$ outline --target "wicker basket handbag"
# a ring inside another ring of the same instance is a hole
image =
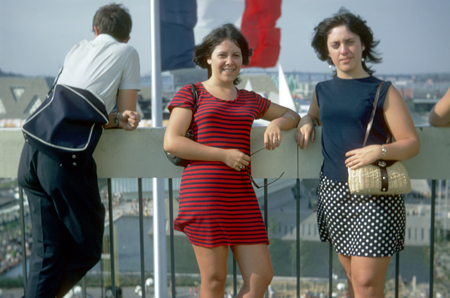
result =
[[[411,192],[411,188],[410,179],[406,170],[401,161],[385,160],[380,159],[368,165],[359,168],[355,170],[348,169],[348,183],[351,194],[364,195],[387,195],[402,194]],[[378,87],[374,101],[373,109],[369,123],[368,123],[363,147],[365,146],[372,126],[376,110],[379,95],[382,83]]]

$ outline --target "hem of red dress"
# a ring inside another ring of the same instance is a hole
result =
[[[253,242],[249,242],[229,243],[220,243],[209,245],[201,243],[197,243],[199,242],[193,240],[188,236],[184,230],[184,227],[174,220],[173,223],[173,229],[180,232],[184,233],[187,237],[190,243],[193,245],[210,248],[222,246],[226,246],[245,245],[250,245],[265,244],[269,245],[270,241]]]
[[[197,243],[193,243],[188,237],[189,242],[193,245],[199,246],[201,247],[212,248],[222,246],[228,246],[245,245],[253,245],[264,244],[268,245],[270,244],[269,242],[251,243],[226,243],[210,245],[201,244]]]

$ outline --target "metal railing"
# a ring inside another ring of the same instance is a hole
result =
[[[117,130],[106,131],[94,155],[98,166],[98,178],[107,178],[110,245],[109,249],[111,256],[114,254],[113,210],[112,201],[111,178],[127,177],[137,179],[139,206],[140,263],[141,287],[145,288],[143,208],[141,201],[143,197],[142,192],[142,178],[157,178],[168,179],[169,203],[169,221],[173,221],[173,187],[172,178],[181,178],[182,168],[175,167],[166,160],[162,149],[163,129],[142,129],[132,132]],[[297,195],[296,210],[296,298],[300,296],[300,179],[316,179],[322,162],[320,142],[312,143],[306,150],[300,151],[293,140],[294,131],[283,132],[283,141],[281,147],[272,152],[268,151],[252,158],[252,173],[255,178],[271,179],[276,178],[278,173],[284,171],[286,178],[296,179],[295,191]],[[404,163],[412,179],[425,179],[432,180],[431,195],[429,281],[429,297],[433,297],[434,285],[434,244],[435,222],[436,179],[450,179],[450,159],[448,159],[448,150],[450,146],[450,129],[427,127],[416,127],[421,141],[421,150],[418,156]],[[2,129],[0,133],[0,178],[16,178],[17,167],[23,140],[20,130]],[[173,229],[169,229],[170,237],[170,251],[171,267],[170,274],[172,297],[176,297],[176,291],[174,235]],[[264,128],[258,127],[252,130],[252,144],[255,148],[260,146],[263,142],[263,134]],[[329,250],[329,290],[328,297],[332,296],[333,272],[333,250],[330,243]],[[399,269],[401,252],[395,255],[395,297],[399,296]],[[25,227],[22,190],[20,193],[20,205],[23,252],[25,252]],[[264,187],[263,217],[267,225],[269,216],[268,209],[268,187]],[[115,294],[114,258],[111,257],[111,289]],[[237,275],[236,262],[233,261],[233,291],[237,294]],[[22,264],[24,286],[26,284],[26,263],[23,259]],[[316,132],[316,140],[320,140],[321,132],[320,127]],[[84,286],[83,297],[86,297],[86,291]],[[142,297],[145,297],[146,292],[142,290]],[[160,278],[166,279],[167,275]]]

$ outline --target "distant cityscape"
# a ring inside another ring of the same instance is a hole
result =
[[[29,77],[12,73],[5,73],[0,70],[0,127],[18,127],[43,101],[48,90],[54,81],[54,77]],[[428,114],[433,105],[446,93],[450,86],[450,73],[424,74],[378,74],[373,74],[383,80],[391,81],[401,93],[411,111],[415,125],[427,125]],[[319,82],[333,78],[331,73],[319,73],[288,72],[284,73],[288,87],[298,113],[306,113],[315,85]],[[243,69],[241,73],[241,82],[237,87],[241,89],[250,89],[275,102],[279,103],[279,72],[273,71],[266,71],[259,69]],[[170,71],[162,73],[162,95],[163,119],[168,119],[169,114],[166,107],[177,90],[187,83],[202,81],[208,79],[206,70],[193,68]],[[138,94],[138,109],[143,119],[151,120],[151,75],[141,76],[141,90]],[[146,127],[151,126],[151,121],[143,121],[142,126]]]

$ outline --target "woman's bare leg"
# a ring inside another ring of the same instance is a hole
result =
[[[346,273],[346,275],[348,283],[348,292],[350,296],[350,298],[354,298],[355,297],[351,280],[351,256],[347,256],[339,254],[338,255],[339,259]]]
[[[239,266],[243,278],[244,284],[237,297],[240,298],[262,298],[273,277],[273,269],[271,263],[268,247],[266,244],[257,244],[255,245],[236,245],[231,247],[233,253]]]
[[[384,297],[384,289],[385,279],[390,260],[390,257],[369,257],[347,256],[339,255],[339,258],[346,272],[349,283],[349,293],[351,297],[360,298],[365,297],[369,298],[374,297],[378,298],[380,297]]]
[[[224,296],[225,285],[227,274],[227,266],[228,246],[221,246],[210,248],[193,245],[194,250],[201,275],[200,298],[223,298]]]

